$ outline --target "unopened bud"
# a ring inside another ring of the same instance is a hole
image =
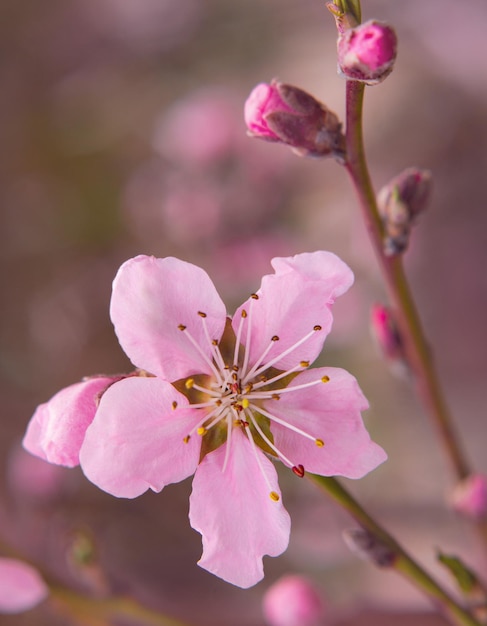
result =
[[[394,551],[373,534],[364,528],[356,528],[343,531],[343,538],[349,549],[361,559],[371,561],[377,566],[385,568],[393,566],[396,556]]]
[[[270,84],[262,83],[256,86],[245,103],[244,115],[250,136],[270,141],[283,143],[290,146],[297,155],[318,157],[333,156],[343,163],[345,155],[345,138],[342,132],[342,125],[337,116],[323,104],[306,92],[296,87],[273,80]]]
[[[337,44],[339,72],[348,79],[363,82],[369,85],[377,84],[386,78],[392,71],[397,52],[397,38],[394,30],[387,24],[374,20],[370,20],[355,27],[344,30],[339,27],[339,35]]]
[[[374,337],[382,354],[397,374],[404,374],[408,369],[402,340],[391,309],[381,304],[374,304],[371,309],[371,329]]]
[[[457,511],[470,518],[479,520],[487,517],[487,477],[481,474],[472,474],[456,485],[450,497],[451,506]]]
[[[316,626],[323,623],[324,608],[319,593],[306,578],[295,575],[289,575],[281,578],[269,588],[265,594],[263,602],[263,609],[267,624],[271,626]]]
[[[430,171],[417,168],[408,168],[402,172],[381,189],[377,197],[378,209],[384,225],[384,251],[386,255],[393,256],[404,252],[408,246],[411,228],[420,213],[424,211],[427,205],[431,191],[432,177]]]

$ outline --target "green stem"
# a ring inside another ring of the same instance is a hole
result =
[[[334,478],[325,477],[314,475],[309,475],[311,479],[319,485],[327,494],[352,515],[357,522],[370,533],[382,545],[389,549],[393,556],[390,566],[407,579],[430,598],[435,604],[444,608],[456,626],[483,626],[470,613],[456,602],[418,563],[412,559],[394,538],[371,517],[342,485]]]
[[[432,362],[430,353],[416,308],[404,272],[400,255],[389,257],[383,253],[383,225],[377,209],[376,199],[367,166],[364,150],[362,120],[364,85],[354,81],[347,81],[347,127],[346,131],[347,157],[346,168],[353,182],[359,198],[364,219],[388,288],[401,338],[403,342],[406,358],[413,374],[418,391],[434,423],[457,480],[465,479],[471,472],[453,427]]]
[[[97,620],[126,619],[135,620],[139,626],[186,626],[183,622],[168,617],[158,612],[142,606],[132,599],[128,597],[94,598],[81,595],[64,587],[53,586],[50,590],[50,600],[59,611],[64,612],[84,624],[90,620]]]

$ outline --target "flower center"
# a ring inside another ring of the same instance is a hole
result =
[[[202,418],[184,438],[186,444],[194,434],[203,437],[202,457],[226,442],[225,458],[223,468],[225,470],[231,451],[234,429],[241,429],[249,440],[257,462],[269,487],[271,500],[279,501],[279,495],[272,490],[262,466],[257,447],[261,448],[264,452],[278,458],[298,476],[302,478],[305,474],[304,464],[292,462],[275,444],[271,429],[272,423],[278,424],[312,441],[321,449],[324,445],[324,441],[290,423],[276,415],[269,406],[274,402],[284,402],[287,394],[328,382],[328,375],[300,385],[288,385],[298,373],[309,367],[310,361],[298,360],[294,366],[284,371],[273,367],[308,341],[314,334],[322,330],[321,325],[315,325],[310,331],[288,348],[271,352],[280,339],[277,335],[272,336],[259,358],[250,365],[252,359],[250,354],[253,301],[260,299],[256,293],[251,295],[249,311],[242,309],[236,335],[231,324],[231,319],[227,319],[225,330],[220,342],[210,337],[206,322],[207,314],[199,310],[198,315],[203,326],[206,344],[201,347],[183,323],[177,326],[212,370],[212,376],[198,375],[175,384],[190,400],[191,408],[201,410]],[[245,342],[241,341],[245,332]],[[209,358],[208,345],[211,349]],[[173,408],[178,408],[175,402]]]

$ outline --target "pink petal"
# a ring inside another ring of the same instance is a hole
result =
[[[36,570],[27,564],[18,560],[7,558],[0,558],[0,613],[17,613],[29,610],[42,601],[48,594],[48,588]]]
[[[188,400],[168,382],[155,378],[126,378],[114,385],[104,394],[95,418],[87,431],[80,453],[80,461],[82,469],[88,479],[103,490],[118,497],[134,498],[149,489],[157,492],[162,490],[165,485],[183,480],[194,472],[199,460],[201,438],[194,435],[186,445],[183,439],[201,418],[201,412],[188,408]],[[179,405],[175,411],[172,407],[174,401]]]
[[[326,476],[340,475],[350,478],[360,478],[386,460],[387,456],[383,449],[371,440],[362,420],[361,411],[369,407],[354,377],[344,370],[337,368],[314,368],[303,372],[294,378],[288,387],[292,387],[328,376],[330,381],[292,392],[282,393],[279,400],[266,401],[265,408],[273,415],[323,441],[325,446],[319,447],[312,441],[275,422],[271,422],[271,428],[276,446],[296,465],[302,464],[306,471]]]
[[[91,378],[63,389],[56,394],[46,403],[39,405],[29,423],[23,442],[23,447],[32,454],[52,463],[69,467],[73,467],[79,464],[79,451],[85,435],[85,431],[93,419],[96,411],[99,395],[118,378],[101,376]]]
[[[224,471],[225,444],[204,457],[195,474],[190,502],[190,525],[203,535],[203,554],[199,562],[200,566],[228,582],[243,588],[248,588],[263,578],[263,568],[262,559],[263,555],[277,556],[287,549],[290,531],[290,518],[281,501],[275,502],[268,496],[271,490],[280,495],[275,467],[261,451],[257,452],[270,486],[267,485],[248,439],[238,430],[232,434],[231,453]]]
[[[172,381],[197,373],[212,373],[208,363],[178,326],[184,325],[208,358],[213,348],[203,328],[206,322],[210,339],[220,339],[224,329],[226,318],[226,309],[211,280],[204,270],[194,265],[171,257],[160,259],[141,255],[124,263],[115,277],[111,302],[111,316],[120,344],[134,365]],[[207,313],[204,321],[197,312]]]
[[[347,290],[353,282],[353,274],[346,264],[333,254],[328,252],[319,252],[299,254],[293,257],[272,259],[272,263],[276,274],[263,276],[261,288],[258,292],[259,300],[250,299],[237,310],[232,323],[236,333],[244,308],[248,315],[246,321],[251,324],[250,355],[250,365],[254,364],[270,343],[272,336],[278,336],[280,341],[275,341],[264,362],[269,362],[311,332],[311,337],[287,355],[275,362],[274,366],[283,370],[299,365],[300,361],[314,361],[322,349],[324,341],[331,328],[332,322],[331,306],[336,298]],[[242,343],[247,344],[246,323],[242,335]],[[314,326],[320,326],[321,330],[313,332]]]

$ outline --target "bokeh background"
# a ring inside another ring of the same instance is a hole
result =
[[[121,262],[136,254],[175,255],[207,269],[231,311],[256,288],[272,257],[325,248],[337,253],[354,269],[357,284],[336,304],[336,322],[320,362],[348,368],[359,380],[372,406],[365,417],[373,437],[388,451],[390,461],[366,478],[346,485],[417,557],[449,585],[448,577],[435,565],[435,549],[458,553],[486,574],[486,563],[467,525],[445,504],[452,478],[429,422],[406,380],[395,378],[378,352],[368,329],[371,304],[387,300],[346,173],[333,161],[301,160],[282,147],[247,139],[242,114],[244,100],[255,84],[276,77],[310,91],[343,116],[345,83],[336,75],[335,26],[321,0],[10,0],[0,4],[0,316],[0,536],[76,589],[131,594],[147,605],[201,626],[261,626],[261,601],[267,587],[283,573],[304,573],[313,580],[325,599],[328,625],[443,625],[422,596],[390,572],[376,570],[349,552],[340,535],[354,523],[305,481],[281,470],[285,503],[294,521],[289,550],[278,559],[265,559],[266,579],[250,591],[235,589],[197,567],[201,539],[186,522],[190,481],[129,501],[113,499],[87,482],[80,471],[54,468],[23,454],[19,442],[36,405],[87,374],[125,372],[131,368],[117,343],[108,315],[111,282]],[[419,220],[405,264],[460,435],[477,469],[487,471],[485,424],[486,411],[487,223],[485,180],[487,168],[487,79],[485,71],[487,4],[482,0],[440,2],[363,0],[364,18],[378,17],[395,25],[400,42],[396,71],[382,85],[366,90],[366,142],[377,189],[404,168],[414,164],[433,170],[435,185],[430,210]],[[69,623],[45,605],[21,616],[0,616],[4,626],[55,626]],[[95,546],[99,568],[75,566],[72,554],[87,542]]]

